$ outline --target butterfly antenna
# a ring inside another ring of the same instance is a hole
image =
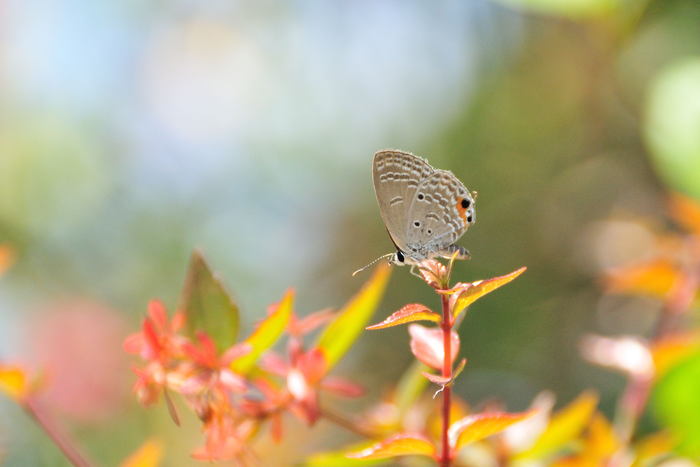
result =
[[[386,259],[384,258],[389,258],[395,254],[393,253],[388,253],[377,258],[365,266],[353,272],[352,275],[353,277],[357,274],[365,270],[381,260]]]

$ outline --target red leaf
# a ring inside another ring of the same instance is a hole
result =
[[[448,275],[448,270],[446,266],[439,261],[435,260],[423,260],[419,266],[419,272],[425,282],[430,286],[436,289],[441,289]]]
[[[467,362],[466,358],[463,358],[458,366],[454,369],[451,377],[445,377],[427,372],[421,372],[427,379],[433,383],[444,387],[453,383],[454,381],[459,375],[463,370]]]
[[[443,386],[447,384],[452,381],[452,377],[446,377],[439,375],[426,372],[422,372],[423,375],[431,382],[438,385]]]
[[[288,326],[288,331],[290,335],[297,336],[301,336],[306,335],[335,317],[335,311],[331,309],[324,309],[313,313],[312,313],[302,318],[292,317]]]
[[[360,397],[364,395],[365,391],[364,387],[351,381],[342,378],[334,377],[325,377],[321,383],[322,388],[341,396],[348,397]]]
[[[441,319],[439,314],[433,312],[428,308],[421,304],[410,304],[403,307],[388,317],[383,321],[374,325],[368,326],[366,330],[373,330],[386,328],[410,322],[424,320],[436,322],[440,322]]]
[[[436,328],[432,329],[416,324],[409,325],[409,332],[411,336],[410,348],[412,352],[419,361],[435,369],[442,369],[444,360],[443,331]],[[451,360],[454,361],[459,351],[460,343],[458,334],[451,330]]]
[[[327,364],[323,353],[321,349],[315,348],[299,356],[297,364],[299,369],[307,381],[311,384],[315,384],[319,382],[325,374],[327,370]]]
[[[392,436],[361,451],[354,453],[347,454],[347,457],[358,459],[382,459],[408,455],[420,455],[434,457],[437,452],[433,444],[423,436],[419,434],[404,434],[406,433]]]

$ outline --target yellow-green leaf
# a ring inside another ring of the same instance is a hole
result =
[[[29,390],[29,385],[25,371],[18,366],[0,365],[0,391],[3,392],[15,401],[20,402],[27,394]]]
[[[417,455],[433,457],[436,452],[435,446],[423,436],[418,434],[398,434],[377,443],[361,451],[349,454],[346,456],[356,459],[383,459],[411,455]]]
[[[552,417],[548,426],[531,447],[517,456],[518,459],[524,459],[541,458],[554,453],[579,436],[588,423],[595,410],[598,401],[598,397],[593,391],[587,391],[582,394],[575,400]]]
[[[203,331],[213,339],[219,351],[225,350],[234,344],[238,338],[239,326],[239,312],[238,308],[222,284],[211,271],[200,251],[196,250],[192,253],[182,293],[180,309],[185,312],[188,330],[191,336],[198,331]]]
[[[421,396],[428,385],[428,380],[423,377],[423,373],[429,370],[429,367],[418,361],[416,359],[402,375],[398,382],[396,387],[394,400],[400,414],[404,414]]]
[[[530,10],[544,14],[557,15],[577,19],[604,16],[614,14],[620,9],[624,8],[622,0],[498,0],[502,3],[516,7]]]
[[[505,275],[489,279],[481,280],[470,283],[459,284],[444,293],[454,293],[459,294],[452,312],[455,319],[470,305],[483,296],[512,281],[524,272],[527,268],[522,266],[520,269]]]
[[[448,432],[450,444],[456,452],[469,443],[475,442],[500,432],[512,425],[525,419],[533,415],[536,411],[530,411],[521,413],[488,413],[469,415],[453,423],[450,427]]]
[[[428,308],[421,304],[408,304],[392,314],[383,321],[374,325],[369,326],[365,329],[372,330],[382,329],[395,326],[406,323],[417,321],[424,321],[441,322],[441,316]]]
[[[234,371],[241,374],[246,374],[251,371],[262,353],[275,344],[287,326],[291,317],[293,308],[294,291],[289,289],[271,314],[260,323],[256,329],[245,341],[251,350],[250,352],[237,359],[232,362],[231,366]]]
[[[122,462],[121,467],[156,467],[160,465],[163,457],[163,443],[159,441],[151,439],[146,441],[141,447]]]
[[[390,273],[390,269],[388,265],[383,264],[378,266],[370,279],[363,287],[340,311],[337,316],[324,330],[319,337],[316,346],[321,349],[326,359],[329,371],[348,350],[364,328],[377,307],[386,287]]]
[[[299,467],[359,467],[368,466],[385,465],[385,461],[378,459],[359,459],[349,458],[347,454],[362,450],[374,444],[373,440],[348,446],[342,450],[313,454],[302,462]]]

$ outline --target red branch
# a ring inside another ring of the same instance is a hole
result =
[[[449,303],[449,299],[447,295],[442,295],[442,320],[441,327],[443,331],[444,360],[442,371],[442,376],[447,379],[452,379],[452,366],[451,343],[452,321]],[[449,467],[451,463],[451,458],[448,434],[450,423],[451,401],[451,389],[450,385],[446,385],[443,391],[443,400],[442,415],[443,419],[442,430],[442,448],[440,462],[441,467]]]
[[[26,411],[37,423],[45,432],[62,452],[73,466],[78,467],[91,467],[91,464],[86,459],[77,449],[71,441],[54,425],[52,420],[48,416],[37,404],[32,398],[28,398],[23,401],[22,406]]]

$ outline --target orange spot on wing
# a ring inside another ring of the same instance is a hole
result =
[[[456,204],[455,206],[458,212],[460,217],[461,217],[465,224],[468,224],[466,216],[467,217],[466,213],[467,209],[463,207],[462,206],[462,202],[464,198],[460,199],[458,199]]]

